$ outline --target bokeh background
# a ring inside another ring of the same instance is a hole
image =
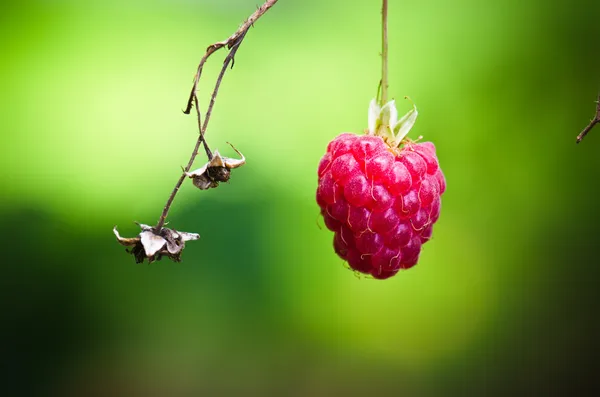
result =
[[[0,109],[2,198],[0,205],[3,260],[0,274],[2,395],[11,396],[271,396],[432,396],[579,395],[593,387],[598,374],[600,287],[599,232],[600,126],[578,146],[574,138],[592,117],[600,84],[599,1],[390,1],[390,93],[398,99],[401,113],[411,106],[400,98],[409,94],[421,111],[412,135],[434,141],[448,182],[440,218],[417,266],[385,281],[356,278],[332,252],[332,234],[323,227],[314,198],[317,164],[328,142],[342,131],[364,131],[369,100],[375,96],[380,70],[380,1],[280,1],[250,31],[222,85],[207,135],[208,142],[226,155],[235,155],[225,142],[232,142],[249,158],[246,166],[234,171],[230,183],[204,192],[185,184],[176,199],[169,218],[171,228],[201,233],[201,240],[187,244],[182,263],[138,264],[117,244],[111,230],[114,224],[127,237],[139,232],[133,221],[154,224],[198,136],[194,117],[182,114],[198,61],[209,44],[227,38],[260,2],[255,0],[87,2],[41,1],[3,2],[0,14]],[[206,103],[225,52],[210,59],[200,86],[202,104]]]

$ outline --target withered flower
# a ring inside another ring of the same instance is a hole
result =
[[[211,160],[202,167],[194,171],[186,172],[187,176],[193,179],[193,184],[201,190],[207,190],[211,188],[216,188],[219,184],[219,182],[227,182],[230,178],[231,169],[240,167],[245,164],[245,158],[233,145],[227,142],[242,159],[234,159],[221,156],[217,149]]]
[[[124,238],[120,236],[115,225],[113,231],[119,243],[127,247],[133,247],[126,251],[134,255],[136,263],[141,263],[147,258],[150,264],[156,260],[161,260],[163,255],[178,263],[181,259],[181,254],[187,241],[200,239],[200,235],[195,233],[181,232],[164,227],[157,233],[153,227],[143,224],[138,224],[142,230],[138,236],[131,238]]]

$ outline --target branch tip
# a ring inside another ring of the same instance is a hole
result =
[[[590,122],[582,131],[577,137],[576,139],[576,143],[579,144],[583,139],[596,124],[600,123],[600,94],[599,92],[598,99],[598,100],[594,102],[597,104],[596,109],[596,113],[594,117]]]

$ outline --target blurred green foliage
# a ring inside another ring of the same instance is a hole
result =
[[[321,225],[314,197],[317,165],[329,140],[343,131],[362,132],[366,126],[367,107],[379,83],[380,1],[280,1],[250,31],[222,85],[207,135],[211,147],[233,156],[225,141],[230,141],[246,155],[249,164],[233,172],[231,182],[211,191],[198,191],[186,183],[176,200],[169,219],[172,228],[201,233],[201,241],[189,242],[181,263],[162,262],[139,265],[116,243],[110,228],[116,223],[124,236],[138,233],[133,221],[154,224],[196,140],[196,120],[182,114],[196,66],[206,46],[229,36],[258,4],[252,0],[90,2],[40,1],[3,4],[0,21],[2,51],[0,67],[0,127],[3,139],[0,166],[3,188],[0,212],[5,220],[2,230],[2,383],[9,395],[92,396],[291,395],[451,396],[580,394],[597,375],[600,293],[598,287],[600,128],[576,147],[575,137],[591,118],[600,84],[599,1],[528,1],[390,2],[390,94],[399,99],[409,94],[421,111],[413,134],[435,142],[448,183],[438,224],[416,267],[384,282],[353,277],[332,251],[332,234]],[[200,86],[202,105],[207,103],[224,52],[211,58]],[[410,106],[400,101],[401,112]]]

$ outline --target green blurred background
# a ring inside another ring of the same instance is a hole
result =
[[[575,137],[591,118],[600,85],[600,1],[390,1],[390,93],[398,99],[408,94],[419,107],[420,117],[411,136],[434,141],[448,182],[439,222],[416,267],[384,282],[355,277],[332,252],[332,234],[322,226],[314,198],[317,164],[328,142],[340,132],[366,129],[367,105],[376,92],[380,66],[380,1],[280,1],[251,29],[222,85],[207,135],[210,145],[233,157],[228,140],[248,157],[248,165],[233,172],[230,183],[206,192],[184,185],[168,218],[172,228],[201,233],[201,240],[187,244],[182,263],[136,264],[110,232],[115,223],[126,237],[138,232],[133,220],[154,225],[197,137],[195,117],[182,114],[198,61],[209,44],[227,38],[260,2],[255,0],[154,1],[98,2],[57,1],[3,2],[1,16],[0,108],[2,197],[0,211],[5,222],[0,233],[4,255],[1,279],[2,396],[194,396],[198,395],[357,396],[481,396],[574,394],[592,386],[598,373],[600,318],[599,222],[600,126],[577,147]],[[205,105],[225,52],[211,57],[200,88]],[[399,100],[401,113],[409,109],[407,101]]]

